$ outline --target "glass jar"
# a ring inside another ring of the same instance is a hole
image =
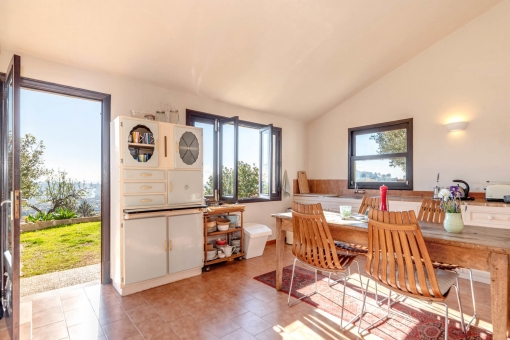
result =
[[[162,122],[166,122],[167,121],[165,112],[163,111],[156,111],[156,121]]]

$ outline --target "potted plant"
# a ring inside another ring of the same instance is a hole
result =
[[[464,229],[464,224],[462,219],[461,208],[461,202],[459,197],[454,197],[451,192],[447,189],[442,189],[438,195],[441,200],[441,209],[445,212],[444,227],[447,232],[455,233],[459,233]]]

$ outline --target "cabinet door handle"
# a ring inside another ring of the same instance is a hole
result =
[[[167,157],[167,136],[164,136],[164,156]]]
[[[149,177],[153,175],[150,173],[141,173],[140,176],[145,177]]]
[[[164,251],[167,252],[168,248],[168,242],[166,239],[164,242]]]
[[[172,251],[173,249],[173,245],[172,240],[169,240],[169,251]]]
[[[489,215],[488,214],[488,219],[491,220],[493,219],[493,216]]]
[[[150,202],[153,200],[151,199],[142,199],[139,201],[144,202]]]
[[[170,194],[173,190],[173,186],[172,182],[169,182],[169,192]]]
[[[152,189],[152,186],[142,186],[139,188],[144,189]]]
[[[179,151],[178,142],[176,142],[176,153],[180,152]]]

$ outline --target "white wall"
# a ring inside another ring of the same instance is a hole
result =
[[[486,180],[510,181],[510,1],[507,0],[431,47],[416,57],[310,124],[309,129],[309,158],[308,177],[315,179],[347,179],[348,173],[347,128],[406,118],[414,118],[414,190],[432,190],[437,172],[441,172],[441,185],[450,185],[452,179],[464,179],[471,185],[472,190],[481,191]],[[444,124],[461,118],[470,122],[466,131],[448,133]]]
[[[305,124],[266,113],[242,108],[208,99],[203,97],[171,91],[167,89],[140,82],[130,79],[77,68],[19,53],[15,53],[21,56],[22,76],[105,93],[112,94],[112,120],[120,115],[129,115],[131,109],[157,111],[161,106],[161,102],[170,102],[179,110],[181,123],[185,124],[185,116],[186,108],[229,117],[238,116],[243,120],[272,125],[283,128],[282,154],[283,170],[287,170],[292,186],[292,179],[297,177],[297,171],[306,169],[307,131]],[[262,203],[251,203],[246,206],[245,221],[265,224],[275,230],[275,224],[274,219],[270,217],[271,213],[284,211],[291,206],[291,199],[287,198],[282,201]],[[0,70],[5,71],[14,51],[2,50],[0,54]],[[276,238],[273,232],[272,239]]]

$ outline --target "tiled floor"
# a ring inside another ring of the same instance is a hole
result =
[[[287,306],[286,295],[254,280],[254,276],[275,270],[275,245],[266,247],[264,255],[250,260],[236,261],[213,267],[209,273],[125,297],[120,297],[110,285],[86,284],[22,298],[21,339],[114,339],[230,339],[234,340],[253,339],[353,339],[357,337],[354,329],[341,334],[336,318],[305,303],[300,303],[292,307]],[[490,330],[490,290],[488,285],[477,284],[477,302],[480,326]],[[467,281],[462,280],[462,292],[466,315],[470,314],[472,309]],[[418,302],[421,308],[428,308],[441,314],[441,307]],[[288,246],[284,259],[289,265],[294,260]],[[455,318],[456,302],[452,293],[450,314]],[[5,329],[0,334],[0,339],[5,339]]]

